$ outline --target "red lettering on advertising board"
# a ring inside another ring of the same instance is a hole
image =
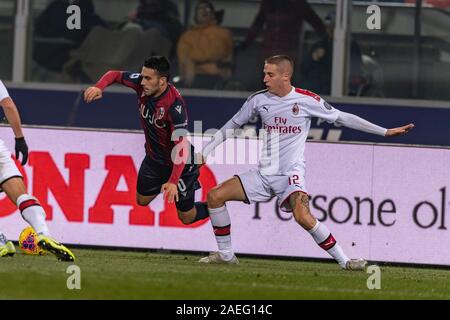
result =
[[[137,181],[137,172],[132,157],[128,156],[114,156],[110,155],[105,157],[105,167],[108,173],[103,184],[93,207],[89,209],[89,222],[102,223],[107,223],[112,224],[114,212],[111,205],[128,205],[132,207],[129,216],[129,223],[132,225],[154,225],[154,212],[148,207],[137,206],[135,192]],[[121,176],[125,180],[128,190],[126,191],[118,191],[117,189]]]
[[[64,165],[68,173],[67,182],[49,152],[41,152],[29,152],[29,164],[33,169],[33,193],[39,200],[47,215],[47,220],[53,220],[53,208],[49,203],[49,193],[51,192],[66,218],[70,222],[84,222],[85,196],[86,191],[93,188],[86,189],[85,180],[86,169],[90,169],[90,156],[86,154],[66,153]],[[88,222],[110,224],[114,223],[114,211],[112,206],[117,205],[130,206],[129,217],[129,224],[153,226],[155,222],[155,212],[148,206],[139,206],[136,202],[137,171],[132,156],[107,155],[105,159],[105,169],[107,173],[99,191],[94,205],[88,211]],[[185,225],[180,221],[175,205],[166,202],[163,209],[159,214],[159,225],[165,227],[173,227],[194,228],[206,223],[208,219],[202,220],[190,225]],[[208,191],[218,184],[213,172],[205,165],[200,170],[199,180],[201,187],[201,201],[206,201]],[[6,197],[0,201],[1,208],[0,217],[6,216],[15,212],[18,208]],[[16,163],[24,178],[25,183],[27,186],[27,174],[16,159]],[[126,182],[126,190],[118,190],[121,179]]]
[[[53,208],[48,202],[49,191],[51,191],[68,221],[82,222],[84,213],[85,176],[84,172],[89,166],[89,155],[83,154],[69,153],[65,154],[65,168],[68,169],[69,176],[68,183],[66,183],[57,166],[48,152],[30,152],[29,157],[29,165],[33,167],[33,195],[38,198],[47,216],[47,220],[51,220],[53,215]]]

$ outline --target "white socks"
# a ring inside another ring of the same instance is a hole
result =
[[[218,208],[208,208],[210,213],[210,217],[221,258],[227,261],[231,260],[234,255],[231,242],[231,222],[229,214],[225,205]],[[312,229],[308,231],[319,246],[330,254],[339,264],[344,269],[349,258],[345,254],[340,246],[337,244],[335,239],[326,226],[318,221],[316,221],[316,225]]]
[[[330,254],[339,264],[344,269],[346,264],[349,259],[345,254],[340,246],[336,242],[333,236],[325,225],[321,223],[317,220],[316,224],[313,228],[308,231],[319,246]]]
[[[24,195],[19,196],[17,200],[17,204],[24,220],[30,224],[34,230],[38,235],[50,236],[49,230],[45,221],[46,215],[43,209],[40,205],[36,198],[27,194],[22,194]]]
[[[234,255],[232,248],[230,230],[231,232],[231,221],[227,210],[225,205],[218,208],[209,208],[210,218],[219,250],[219,253],[222,259],[228,261],[232,259]]]

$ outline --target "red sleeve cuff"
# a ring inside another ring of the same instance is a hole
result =
[[[121,83],[122,73],[121,71],[108,71],[108,72],[104,74],[101,78],[95,85],[95,86],[103,91],[105,88],[114,83]]]
[[[174,165],[172,171],[172,173],[168,181],[170,183],[172,183],[176,185],[178,184],[178,180],[180,179],[182,172],[185,166],[185,163],[181,163],[183,164]]]
[[[176,184],[178,184],[178,181],[184,169],[187,159],[189,153],[188,146],[187,138],[186,137],[182,137],[178,142],[175,142],[175,144],[174,148],[178,148],[176,154],[178,155],[173,166],[171,175],[168,181],[168,182]]]

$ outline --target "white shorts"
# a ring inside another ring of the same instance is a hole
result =
[[[278,199],[278,204],[281,210],[287,212],[293,212],[289,202],[289,196],[296,192],[301,192],[307,194],[305,186],[304,174],[300,173],[300,172],[289,175],[262,175],[256,168],[241,174],[235,176],[239,178],[244,190],[247,199],[246,203],[265,202],[270,200],[276,195]]]
[[[11,154],[4,143],[0,138],[0,191],[2,191],[1,189],[1,185],[7,180],[14,177],[22,177],[22,175],[11,157]]]

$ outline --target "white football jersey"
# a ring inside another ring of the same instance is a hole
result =
[[[259,169],[262,175],[289,175],[298,172],[304,173],[305,167],[304,150],[306,141],[310,127],[312,117],[317,117],[325,120],[331,123],[335,122],[338,117],[340,112],[325,101],[319,96],[309,91],[301,89],[297,89],[293,87],[290,93],[283,97],[279,97],[270,93],[266,90],[258,92],[249,97],[240,110],[231,120],[236,124],[241,126],[247,123],[250,119],[256,115],[260,115],[262,122],[262,127],[266,132],[263,142],[263,148],[260,156]]]
[[[4,99],[9,97],[8,91],[7,90],[2,81],[0,79],[0,101],[2,101]]]

